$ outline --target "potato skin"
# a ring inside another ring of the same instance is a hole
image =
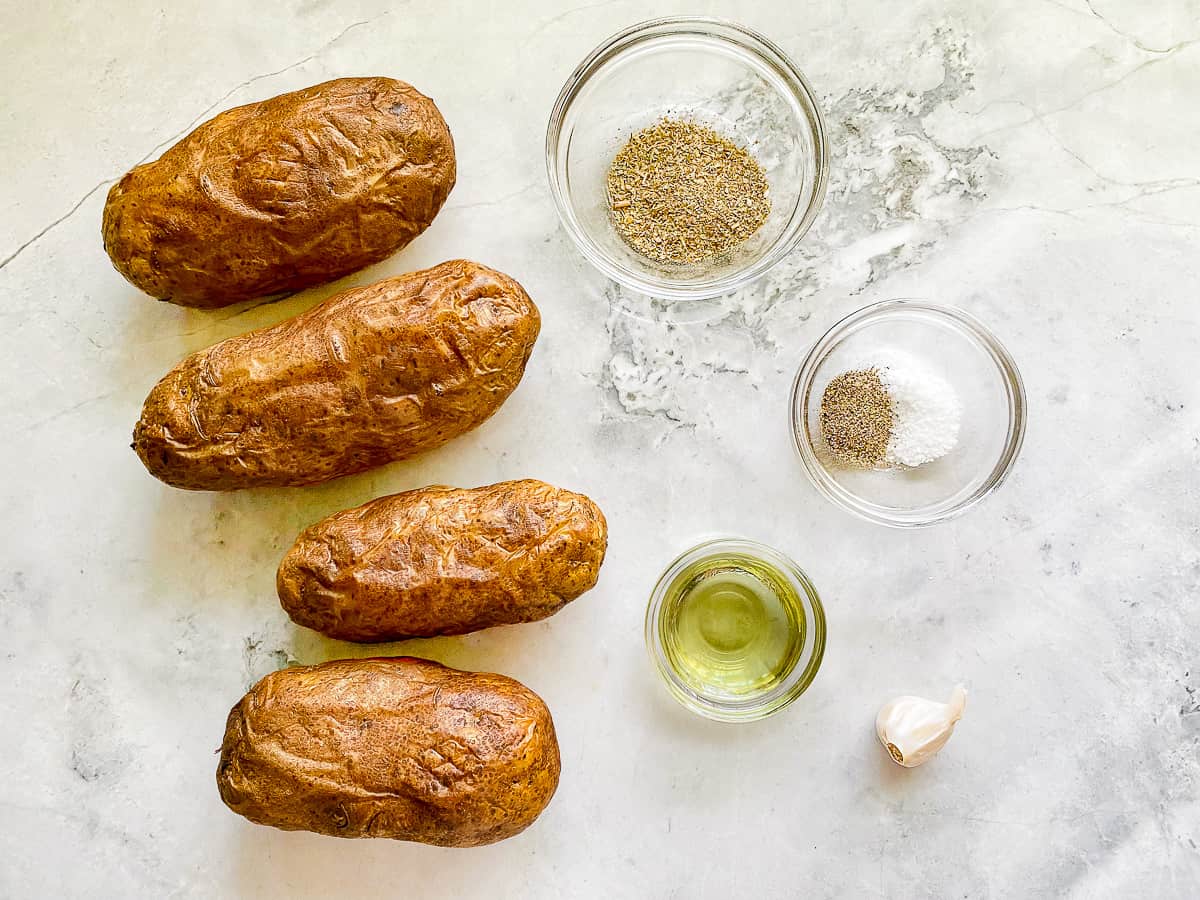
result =
[[[452,136],[435,103],[407,84],[387,77],[338,79],[223,112],[195,129],[153,162],[137,166],[110,189],[101,223],[104,245],[116,269],[135,286],[154,297],[187,306],[208,308],[328,282],[386,258],[425,230],[444,203],[457,178]]]
[[[230,809],[253,822],[286,830],[304,830],[337,837],[381,837],[454,847],[480,846],[510,837],[529,827],[551,800],[560,779],[560,755],[551,714],[539,696],[515,680],[496,674],[464,672],[422,659],[404,657],[342,660],[277,671],[260,680],[229,714],[216,777],[221,798]]]
[[[536,621],[547,617],[595,585],[607,546],[607,526],[602,512],[588,497],[533,480],[519,480],[469,490],[437,486],[379,498],[359,507],[339,512],[304,530],[280,564],[276,584],[283,608],[296,623],[335,638],[362,642],[389,641],[410,637],[465,633],[492,626]]]
[[[253,487],[306,485],[357,472],[434,448],[476,427],[494,413],[519,383],[541,325],[537,308],[515,279],[476,263],[460,260],[341,293],[295,318],[227,340],[185,358],[149,393],[133,435],[133,447],[152,475],[175,487],[198,490],[230,490]]]

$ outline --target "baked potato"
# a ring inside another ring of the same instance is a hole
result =
[[[518,480],[472,489],[430,487],[379,498],[359,507],[339,512],[304,530],[277,569],[277,589],[283,608],[295,622],[334,638],[362,642],[389,641],[411,637],[466,633],[491,626],[536,621],[549,616],[595,585],[606,550],[607,530],[604,515],[588,497],[533,480]]]
[[[133,434],[133,447],[152,475],[175,487],[198,490],[230,490],[250,487],[307,485],[357,472],[432,449],[476,427],[494,413],[519,383],[540,327],[539,311],[519,284],[506,275],[473,262],[459,260],[343,292],[293,319],[226,340],[186,357],[152,389]]]
[[[410,242],[430,224],[455,184],[456,166],[452,136],[435,103],[409,85],[391,78],[342,78],[226,111],[201,125],[152,162],[135,167],[109,190],[101,227],[105,247],[116,269],[138,288],[156,298],[187,306],[211,308],[327,282],[382,260]]]
[[[553,797],[560,776],[560,756],[552,718],[542,699],[519,682],[501,675],[460,671],[417,658],[377,658],[338,661],[277,671],[260,680],[229,713],[216,776],[221,798],[230,809],[255,823],[346,838],[381,837],[454,847],[479,846],[511,837],[532,824]]]

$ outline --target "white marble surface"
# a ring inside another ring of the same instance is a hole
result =
[[[1200,881],[1200,479],[1200,312],[1200,4],[1194,0],[1020,0],[1010,3],[761,2],[261,2],[80,4],[55,1],[0,6],[0,385],[3,541],[0,550],[0,897],[568,897],[1195,897]],[[320,288],[271,306],[196,313],[148,301],[111,270],[98,237],[103,195],[111,181],[217,110],[345,74],[388,74],[411,81],[441,104],[459,145],[460,182],[433,228],[406,250],[347,285],[465,254],[514,273],[542,306],[544,330],[522,387],[484,428],[425,458],[313,489],[213,495],[177,493],[148,477],[127,445],[146,390],[185,352],[304,309],[330,292]],[[563,782],[536,826],[511,841],[470,852],[284,833],[248,824],[222,807],[213,780],[225,712],[258,676],[285,663],[364,653],[291,627],[273,595],[274,565],[303,524],[373,496],[437,481],[468,485],[526,474],[590,492],[608,513],[612,543],[600,586],[548,622],[393,648],[517,676],[547,698],[562,738]],[[682,10],[736,17],[776,38],[800,63],[828,109],[835,170],[824,214],[800,253],[751,290],[679,315],[622,295],[587,268],[559,228],[545,182],[544,122],[563,78],[596,42],[633,21]],[[1023,366],[1032,411],[1024,455],[1006,488],[964,520],[905,534],[860,523],[824,502],[804,479],[785,432],[786,389],[805,346],[838,317],[874,299],[917,295],[958,303],[991,324]],[[750,727],[711,725],[677,709],[653,676],[641,645],[644,600],[660,567],[697,537],[717,529],[767,540],[797,557],[825,595],[830,651],[812,691],[782,715]],[[959,679],[972,688],[967,714],[948,750],[923,770],[899,771],[881,753],[870,730],[876,707],[894,693],[944,694]]]

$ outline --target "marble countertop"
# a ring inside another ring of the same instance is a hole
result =
[[[737,2],[269,2],[76,4],[58,0],[1,13],[0,421],[5,431],[0,509],[0,895],[7,897],[328,897],[580,898],[1194,896],[1200,877],[1200,377],[1200,161],[1200,7],[1195,0],[1019,0],[1013,3]],[[466,255],[517,275],[543,310],[544,329],[523,384],[494,420],[435,454],[315,488],[212,495],[177,492],[148,477],[127,443],[147,389],[186,352],[311,307],[328,287],[272,304],[199,313],[149,301],[111,270],[98,227],[107,186],[218,110],[349,73],[396,75],[437,100],[456,134],[460,182],[433,227],[399,255],[342,283],[354,284]],[[608,513],[612,543],[599,587],[544,623],[385,648],[518,677],[548,700],[563,744],[563,782],[544,817],[516,839],[468,852],[287,833],[251,825],[224,809],[213,782],[226,711],[260,675],[283,665],[379,651],[319,639],[289,623],[274,595],[275,564],[301,527],[334,510],[432,481],[468,485],[531,475],[590,493]],[[733,17],[772,36],[801,64],[827,109],[834,169],[824,213],[798,253],[749,290],[680,311],[626,295],[587,267],[558,225],[543,169],[544,124],[559,86],[584,54],[613,31],[654,14],[687,11]],[[917,295],[960,305],[990,324],[1020,363],[1029,393],[1030,423],[1023,455],[1005,488],[965,519],[904,533],[859,522],[825,502],[805,479],[787,438],[786,393],[805,347],[835,320],[868,301]],[[672,702],[648,665],[641,638],[645,601],[658,571],[679,551],[714,530],[776,544],[804,566],[825,597],[831,638],[821,674],[802,700],[769,721],[733,728],[696,719]],[[943,697],[960,680],[972,695],[956,737],[934,763],[908,772],[889,763],[871,731],[877,706],[898,692]]]

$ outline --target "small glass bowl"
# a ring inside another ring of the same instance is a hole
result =
[[[735,723],[759,720],[778,712],[803,694],[817,674],[824,654],[826,639],[825,613],[817,591],[806,575],[794,561],[769,546],[741,538],[719,538],[702,542],[682,554],[669,565],[654,587],[646,613],[645,638],[650,657],[672,696],[687,709],[713,720]],[[799,601],[793,610],[802,645],[794,663],[777,683],[763,691],[733,695],[711,689],[706,690],[681,674],[673,665],[665,646],[665,625],[675,612],[664,603],[676,581],[696,564],[709,559],[724,560],[731,556],[746,557],[761,562],[789,584]]]
[[[867,520],[894,527],[921,527],[959,516],[993,492],[1009,474],[1022,446],[1026,421],[1026,401],[1023,384],[1015,362],[998,340],[974,317],[958,309],[915,299],[896,299],[865,307],[839,321],[812,347],[800,367],[793,384],[790,413],[793,440],[805,469],[819,491],[839,506]],[[913,469],[861,469],[840,464],[833,458],[822,436],[819,419],[822,394],[830,381],[848,368],[859,368],[878,351],[896,350],[918,358],[947,380],[956,390],[963,409],[958,445],[944,457]]]
[[[781,49],[761,35],[733,23],[699,16],[651,20],[624,30],[594,50],[567,80],[553,109],[546,136],[546,160],[551,190],[565,229],[588,260],[610,278],[635,291],[652,296],[676,299],[704,299],[732,292],[764,274],[796,246],[814,221],[826,191],[828,156],[825,127],[816,98],[800,71]],[[614,156],[632,135],[667,115],[707,124],[748,148],[767,171],[771,211],[766,222],[752,237],[717,259],[700,264],[674,266],[656,262],[637,253],[622,240],[610,221],[606,176]]]

